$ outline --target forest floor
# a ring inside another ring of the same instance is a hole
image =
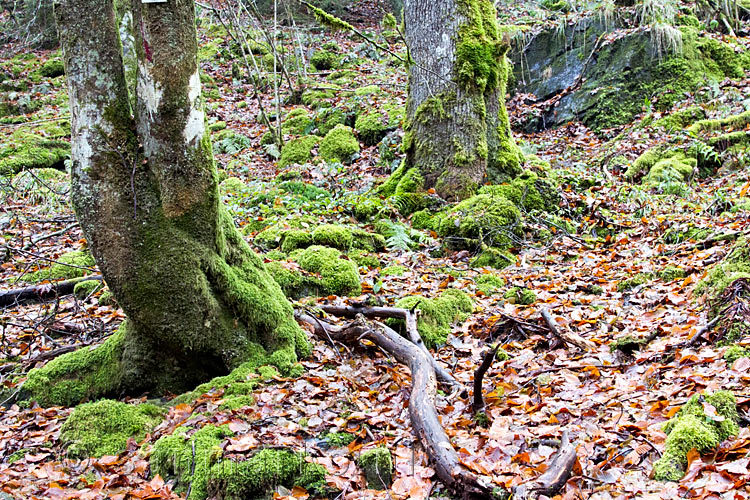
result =
[[[474,312],[453,328],[446,344],[434,352],[437,359],[468,387],[487,347],[499,341],[509,357],[495,362],[484,379],[489,424],[481,427],[473,417],[470,399],[443,393],[438,399],[438,414],[464,465],[507,489],[538,476],[556,449],[544,440],[559,439],[564,428],[577,443],[578,465],[560,493],[563,498],[749,498],[750,430],[746,427],[708,456],[691,455],[686,477],[678,483],[650,480],[653,464],[665,449],[663,425],[691,395],[725,389],[733,391],[743,413],[750,406],[748,363],[740,361],[730,370],[723,356],[726,349],[710,334],[689,346],[685,343],[706,326],[707,304],[692,291],[713,263],[719,262],[733,246],[733,240],[699,244],[711,236],[748,232],[748,212],[727,210],[750,190],[748,171],[721,170],[710,176],[690,181],[679,194],[664,195],[624,181],[618,171],[592,162],[614,148],[632,161],[647,148],[664,141],[666,133],[633,125],[602,138],[578,123],[555,130],[517,137],[525,151],[550,162],[564,194],[560,215],[576,229],[571,231],[549,226],[552,236],[544,244],[530,238],[516,249],[517,263],[501,270],[471,268],[467,251],[431,256],[436,243],[428,234],[415,251],[389,250],[378,255],[381,266],[359,268],[364,290],[386,304],[414,293],[430,297],[449,286],[467,291],[475,303]],[[408,413],[409,371],[371,345],[351,350],[312,338],[315,349],[299,379],[274,378],[254,390],[255,404],[232,410],[219,410],[223,394],[208,393],[190,405],[176,405],[152,433],[120,455],[84,460],[69,459],[59,441],[60,427],[72,409],[11,406],[0,410],[0,498],[177,498],[167,480],[149,475],[148,457],[152,443],[181,425],[228,424],[236,434],[224,444],[225,453],[237,458],[265,446],[283,446],[305,451],[328,471],[327,481],[347,498],[424,498],[442,494],[426,456],[411,430]],[[44,363],[45,354],[62,347],[96,345],[124,319],[117,306],[99,304],[99,293],[81,300],[69,295],[47,303],[6,307],[0,311],[0,382],[13,388],[18,373]],[[24,286],[21,276],[86,245],[68,201],[68,188],[62,185],[56,194],[5,183],[0,218],[5,241],[0,281],[3,290]],[[233,83],[229,62],[203,62],[203,71],[212,77],[218,93],[208,98],[208,122],[225,121],[228,128],[251,139],[248,148],[216,155],[220,169],[250,185],[273,182],[281,170],[259,145],[265,128],[256,121],[257,105],[249,95],[250,86]],[[288,218],[305,213],[330,223],[357,223],[338,202],[348,192],[362,192],[391,172],[377,146],[365,147],[352,165],[331,172],[322,164],[307,166],[302,177],[335,195],[317,215],[304,206],[289,207]],[[363,106],[405,101],[406,72],[383,57],[363,57],[355,79],[333,99],[344,101],[365,85],[379,85],[380,92],[360,97]],[[390,448],[396,467],[390,491],[367,490],[355,457],[380,443]],[[576,333],[596,345],[588,352],[540,335],[516,335],[503,329],[512,318],[538,324],[541,307],[550,310],[560,329]],[[265,215],[241,195],[226,193],[225,198],[240,227]],[[750,80],[726,82],[716,100],[726,108],[737,108],[750,91]],[[346,35],[325,33],[318,39],[335,40],[342,55],[364,50]],[[630,353],[610,349],[611,342],[629,336],[651,340]],[[534,291],[537,300],[526,306],[503,296],[515,286]],[[357,438],[345,447],[331,447],[322,437],[336,431],[350,432]],[[504,286],[478,287],[477,278],[488,273],[503,279]],[[304,491],[277,489],[277,498],[306,498]],[[64,92],[62,77],[47,82],[49,94]],[[512,104],[511,116],[518,120],[526,110]],[[0,125],[0,137],[16,130],[15,125]],[[622,284],[638,275],[647,277],[629,287]],[[358,298],[326,298],[316,300],[338,303]],[[326,73],[312,76],[326,87]],[[35,52],[41,62],[54,54]],[[45,111],[53,117],[58,108],[50,104]]]

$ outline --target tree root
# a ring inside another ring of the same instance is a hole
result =
[[[412,389],[409,404],[409,413],[414,431],[434,465],[437,476],[445,485],[465,499],[488,499],[493,497],[493,488],[490,481],[471,472],[461,465],[456,452],[442,427],[435,406],[436,388],[435,361],[421,347],[400,336],[397,332],[378,322],[368,322],[359,310],[365,310],[371,315],[402,314],[401,310],[390,308],[369,308],[349,306],[323,306],[332,314],[337,312],[344,316],[355,315],[355,320],[343,325],[332,325],[299,310],[295,311],[296,319],[311,326],[316,335],[325,340],[333,340],[347,344],[356,344],[362,339],[367,339],[391,354],[400,362],[408,365],[412,375]],[[576,445],[570,443],[566,430],[562,436],[560,449],[545,473],[535,480],[516,488],[515,497],[524,499],[540,493],[552,495],[565,484],[576,461]]]

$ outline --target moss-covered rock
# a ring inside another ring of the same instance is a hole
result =
[[[348,228],[344,226],[332,224],[326,224],[316,227],[312,234],[312,240],[317,245],[332,247],[346,252],[352,247],[353,241],[352,231]]]
[[[535,210],[549,212],[555,212],[560,202],[560,195],[556,187],[548,180],[531,171],[527,170],[514,179],[509,183],[484,186],[479,190],[479,194],[488,194],[509,200],[517,206],[523,207],[527,211]]]
[[[654,126],[665,129],[668,131],[678,131],[690,126],[696,122],[706,118],[706,112],[701,106],[694,105],[667,115],[658,120],[653,123]]]
[[[381,263],[380,259],[376,255],[364,250],[351,250],[348,255],[351,260],[355,262],[358,266],[372,268],[380,267]]]
[[[370,146],[378,144],[386,134],[388,129],[387,119],[379,112],[371,112],[360,114],[357,118],[355,124],[355,129],[359,138],[365,145]]]
[[[282,131],[284,134],[305,135],[310,133],[314,127],[314,123],[308,112],[305,108],[295,108],[287,113],[282,123]]]
[[[293,251],[301,248],[305,248],[313,244],[313,237],[309,232],[301,230],[293,229],[285,232],[281,246],[281,251],[287,254]]]
[[[718,391],[710,395],[706,394],[691,397],[675,416],[664,425],[664,431],[668,434],[665,446],[665,451],[660,460],[655,463],[653,474],[655,479],[678,481],[684,475],[688,452],[694,448],[700,453],[705,453],[711,450],[730,437],[737,435],[739,431],[738,422],[739,418],[736,407],[736,401],[733,394],[728,391]],[[706,411],[705,404],[711,405],[715,410],[710,413]]]
[[[720,262],[711,268],[704,279],[699,282],[695,289],[695,293],[699,295],[705,294],[712,298],[720,296],[727,286],[737,279],[742,278],[750,278],[750,248],[748,248],[748,241],[746,237],[740,237],[728,255]]]
[[[59,58],[54,57],[46,61],[38,70],[38,74],[43,77],[51,78],[55,78],[64,75],[65,71],[63,61]]]
[[[359,153],[360,149],[359,143],[355,137],[352,128],[344,125],[338,124],[326,134],[319,148],[319,155],[324,161],[331,162],[335,162],[348,163],[355,154]]]
[[[680,150],[665,150],[658,148],[647,151],[637,158],[624,174],[625,179],[632,181],[643,178],[643,183],[652,186],[667,182],[682,182],[692,177],[697,166],[697,158],[690,157]]]
[[[317,146],[320,140],[317,136],[311,135],[294,139],[285,143],[282,148],[281,155],[279,162],[279,166],[283,168],[293,164],[303,164],[309,162],[312,158],[312,149]]]
[[[57,258],[50,267],[41,269],[24,275],[21,280],[31,283],[37,283],[47,280],[54,280],[69,279],[81,277],[90,272],[95,265],[94,259],[88,251],[82,250],[65,253]]]
[[[525,287],[516,286],[511,288],[504,294],[504,298],[510,302],[514,304],[523,305],[530,305],[537,301],[537,297],[534,291],[529,289]]]
[[[317,128],[319,134],[324,136],[336,126],[339,125],[345,125],[347,121],[347,113],[343,110],[337,107],[328,107],[321,110],[316,114],[315,121]]]
[[[14,174],[22,170],[48,168],[63,169],[65,160],[70,156],[70,144],[60,138],[59,134],[55,133],[51,136],[42,131],[38,132],[16,131],[6,140],[0,139],[0,175]]]
[[[137,406],[106,399],[95,402],[82,404],[75,408],[61,428],[60,441],[70,457],[77,458],[100,457],[104,455],[117,455],[125,451],[128,439],[133,438],[136,442],[142,440],[163,418],[165,411],[157,406],[144,403]]]
[[[334,69],[338,67],[340,63],[340,59],[338,55],[327,50],[320,49],[314,52],[310,59],[310,63],[318,70],[322,71]]]
[[[477,291],[482,293],[487,296],[491,296],[498,292],[499,289],[505,286],[505,280],[495,274],[489,273],[481,274],[474,279],[476,285]]]
[[[463,291],[456,289],[448,289],[436,298],[431,299],[420,296],[407,296],[396,302],[395,307],[420,311],[417,322],[419,333],[427,347],[435,347],[444,344],[454,322],[461,319],[473,311],[473,303],[470,297]],[[403,322],[389,319],[389,324],[402,330]]]
[[[685,270],[679,267],[675,266],[668,266],[658,272],[657,275],[659,278],[666,282],[672,281],[683,278],[686,276]]]
[[[439,235],[445,238],[450,245],[455,248],[479,248],[481,243],[502,249],[512,246],[511,235],[519,233],[521,217],[519,209],[510,201],[504,197],[485,193],[476,195],[465,200],[436,214],[433,218],[432,226]]]
[[[360,279],[356,266],[352,261],[346,259],[338,249],[316,245],[303,250],[294,257],[302,269],[320,275],[320,287],[332,295],[359,295],[361,291]]]
[[[380,490],[387,489],[391,486],[393,471],[393,464],[390,452],[386,447],[378,447],[363,452],[357,459],[357,463],[362,469],[370,489],[375,489]]]

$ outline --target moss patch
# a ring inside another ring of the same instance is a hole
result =
[[[417,322],[417,326],[421,337],[426,345],[431,348],[444,344],[454,322],[461,319],[473,311],[473,302],[466,293],[456,289],[448,289],[435,299],[431,299],[420,296],[411,296],[405,297],[396,302],[395,307],[420,311]],[[389,320],[389,324],[403,331],[403,321]]]
[[[379,490],[388,489],[392,481],[393,467],[392,457],[388,449],[384,447],[378,447],[373,449],[365,451],[358,457],[357,463],[363,470],[369,488]]]
[[[687,455],[690,450],[695,449],[700,453],[705,453],[711,450],[728,438],[738,434],[739,428],[737,423],[739,419],[736,407],[736,401],[733,394],[728,391],[719,391],[709,395],[704,394],[691,397],[688,401],[680,410],[677,415],[665,424],[664,429],[668,436],[662,458],[654,464],[654,478],[658,480],[667,480],[678,481],[683,477],[687,460]],[[703,404],[714,406],[716,416],[708,415]]]
[[[75,458],[100,457],[104,455],[118,455],[126,449],[128,439],[132,438],[139,442],[163,417],[165,411],[157,406],[149,404],[132,405],[110,400],[101,400],[96,402],[79,405],[71,414],[61,428],[60,441],[70,457]]]
[[[360,279],[356,267],[352,261],[344,259],[340,251],[332,248],[315,245],[300,252],[295,258],[302,269],[320,275],[320,285],[332,295],[359,295],[361,291]]]
[[[279,162],[279,166],[283,168],[293,164],[303,164],[309,162],[312,158],[312,149],[317,146],[320,140],[317,136],[305,136],[290,141],[284,144],[282,148],[281,155]]]
[[[530,305],[536,302],[537,298],[536,294],[531,290],[527,288],[523,287],[512,287],[504,294],[504,298],[510,302],[514,304],[523,305]]]
[[[725,352],[723,356],[727,363],[727,367],[732,368],[734,362],[743,357],[750,357],[750,351],[742,346],[736,345],[731,345]]]
[[[320,157],[325,161],[330,162],[335,162],[348,163],[355,154],[359,153],[360,149],[359,143],[355,137],[352,128],[344,125],[339,124],[328,132],[321,143],[319,150]]]
[[[95,267],[94,259],[88,251],[73,251],[62,255],[49,267],[24,275],[21,280],[31,283],[37,283],[47,280],[56,280],[69,279],[81,277],[91,271],[89,268]]]

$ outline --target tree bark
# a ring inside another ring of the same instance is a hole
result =
[[[179,0],[150,4],[132,2],[137,55],[136,110],[131,110],[112,0],[59,0],[56,11],[68,79],[72,132],[72,201],[82,229],[107,284],[127,316],[126,323],[100,348],[67,354],[30,373],[24,388],[43,404],[74,404],[83,399],[117,394],[181,392],[248,361],[275,364],[283,371],[291,369],[299,354],[308,354],[309,346],[282,291],[234,227],[232,219],[221,204],[209,136],[205,127],[197,55],[193,0]]]
[[[523,157],[512,139],[507,112],[504,103],[509,66],[506,56],[508,47],[497,24],[495,8],[491,0],[407,0],[404,7],[405,35],[410,57],[406,133],[404,140],[407,168],[417,168],[422,177],[425,189],[434,188],[444,198],[454,200],[468,197],[485,181],[498,182],[507,181],[520,173]]]

